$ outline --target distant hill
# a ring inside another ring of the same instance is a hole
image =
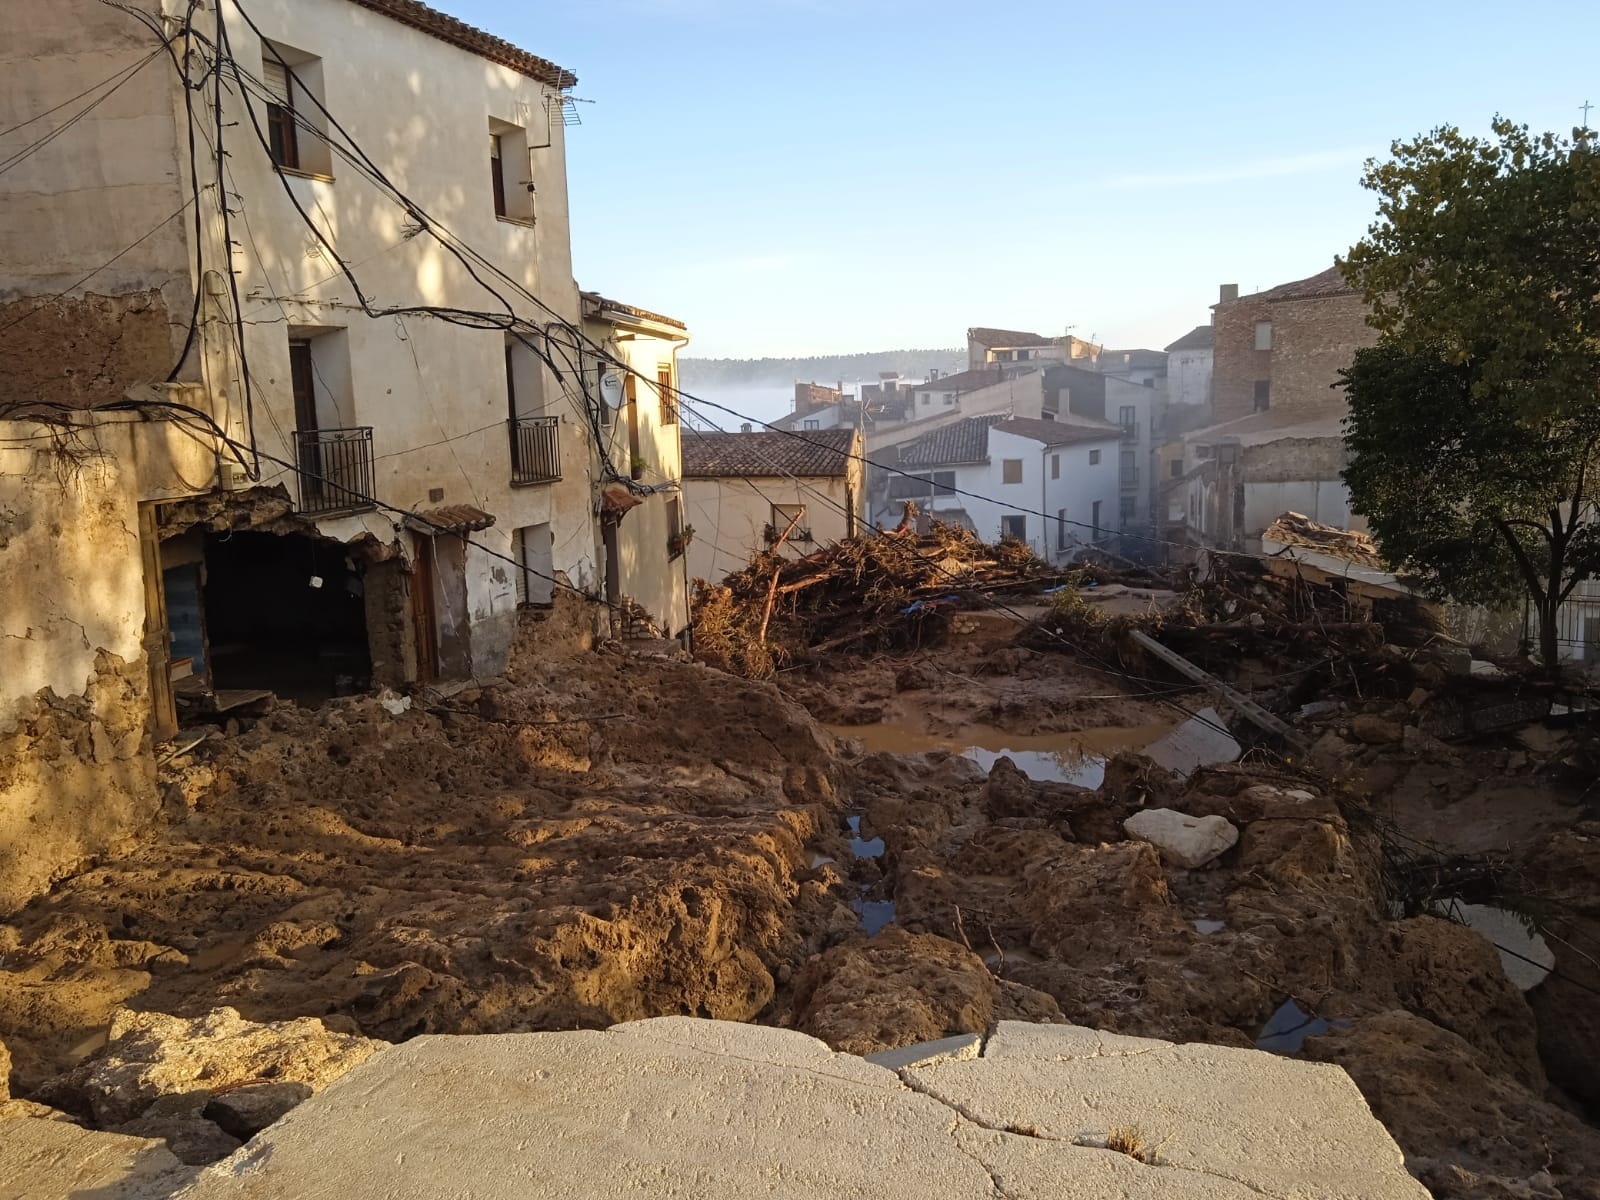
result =
[[[790,386],[797,380],[832,385],[875,380],[881,372],[897,372],[908,378],[923,379],[934,368],[942,374],[965,370],[967,356],[965,348],[945,349],[911,349],[797,358],[714,359],[684,358],[679,360],[680,385],[692,393],[696,388],[715,389]]]

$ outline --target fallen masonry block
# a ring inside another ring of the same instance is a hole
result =
[[[592,1032],[422,1037],[381,1051],[303,1103],[177,1195],[183,1200],[378,1200],[386,1197],[447,1195],[465,1200],[517,1200],[538,1195],[587,1200],[631,1196],[676,1196],[715,1200],[771,1195],[802,1200],[856,1196],[990,1200],[997,1194],[1081,1200],[1260,1200],[1262,1196],[1314,1200],[1425,1200],[1427,1193],[1404,1170],[1401,1154],[1343,1070],[1248,1050],[1115,1037],[1075,1027],[1002,1022],[977,1057],[915,1054],[897,1071],[842,1053],[795,1031],[686,1018],[656,1018]]]

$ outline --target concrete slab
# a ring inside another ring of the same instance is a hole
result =
[[[185,1166],[158,1140],[87,1130],[66,1122],[31,1117],[0,1121],[0,1195],[9,1200],[62,1200],[91,1197],[95,1200],[164,1200],[196,1174],[197,1168]]]
[[[179,1194],[180,1200],[368,1200],[445,1195],[461,1200],[520,1200],[537,1194],[589,1200],[644,1196],[704,1200],[751,1197],[991,1200],[997,1195],[1055,1200],[1158,1199],[1424,1200],[1427,1194],[1406,1175],[1396,1149],[1341,1070],[1258,1053],[1123,1039],[1065,1026],[1004,1025],[981,1057],[957,1058],[974,1046],[917,1050],[918,1065],[891,1071],[789,1030],[665,1017],[597,1032],[422,1038],[381,1052],[299,1106]],[[1157,1152],[1153,1166],[1104,1147],[1113,1124],[1137,1125]]]

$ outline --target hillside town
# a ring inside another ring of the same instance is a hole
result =
[[[1078,337],[1082,312],[1039,312],[1040,331],[966,326],[964,367],[795,384],[787,414],[682,384],[683,358],[703,331],[672,290],[642,295],[590,268],[569,140],[583,131],[575,71],[417,0],[62,0],[7,12],[0,146],[0,1200],[601,1196],[1237,1197],[1600,1200],[1600,518],[1589,480],[1600,456],[1600,157],[1586,123],[1567,140],[1499,122],[1485,140],[1446,135],[1367,167],[1380,215],[1364,239],[1281,264],[1281,283],[1197,293],[1160,349]],[[629,171],[645,178],[673,130],[637,113]]]

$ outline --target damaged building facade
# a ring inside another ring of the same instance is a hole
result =
[[[0,543],[8,579],[0,653],[0,909],[136,828],[153,795],[152,748],[187,710],[216,714],[270,693],[308,702],[363,689],[489,677],[504,670],[521,609],[568,587],[598,598],[606,577],[600,494],[611,479],[592,384],[601,356],[586,343],[571,263],[564,147],[570,72],[412,0],[225,0],[193,6],[173,0],[65,0],[38,10],[0,53],[10,83],[0,100],[0,150],[13,164],[0,179],[8,219],[0,230]],[[667,623],[687,623],[682,588],[661,582],[649,600]],[[42,764],[41,745],[74,745],[89,775]],[[671,578],[663,536],[658,562],[639,574]]]

